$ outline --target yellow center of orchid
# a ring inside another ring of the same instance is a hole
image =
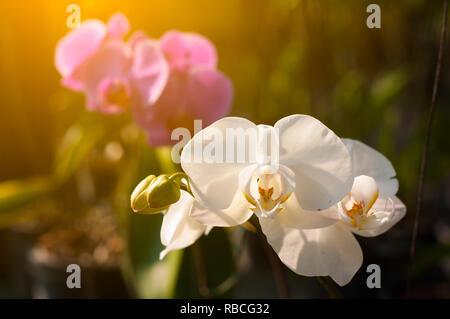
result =
[[[259,197],[258,195],[258,200],[261,206],[264,210],[269,211],[273,209],[278,203],[281,195],[281,188],[278,179],[279,179],[278,175],[267,173],[260,175],[257,181],[258,191]],[[275,186],[277,191],[274,197],[274,190]]]
[[[117,106],[126,108],[129,105],[130,99],[126,90],[124,86],[119,84],[120,83],[115,83],[115,85],[109,90],[108,90],[106,94],[106,98],[109,103]]]
[[[356,227],[360,230],[364,229],[364,225],[371,214],[370,210],[378,198],[379,193],[377,185],[373,178],[366,176],[360,176],[355,179],[355,181],[351,191],[341,202],[341,206],[344,212],[349,218],[349,223],[352,227]]]
[[[265,217],[273,216],[280,212],[283,208],[282,204],[289,198],[292,191],[287,185],[282,174],[273,168],[267,165],[268,166],[263,166],[258,169],[259,174],[253,177],[251,182],[249,184],[247,191],[243,191],[244,196],[247,200],[253,206],[252,210],[258,215]]]

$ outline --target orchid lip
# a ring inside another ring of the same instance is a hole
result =
[[[377,185],[374,179],[364,175],[356,177],[352,189],[338,205],[339,211],[343,220],[352,227],[356,227],[360,230],[367,229],[376,218],[373,211],[370,211],[378,198],[379,194]]]
[[[248,167],[244,170],[245,181],[243,186],[242,184],[242,192],[247,201],[254,207],[251,208],[257,217],[268,218],[272,218],[282,211],[284,202],[289,198],[295,187],[294,173],[290,171],[287,167],[282,166],[276,167],[269,165],[263,165],[261,166],[256,164]]]
[[[99,84],[98,89],[100,95],[107,103],[112,105],[116,105],[120,107],[125,107],[129,105],[130,99],[130,95],[129,90],[126,84],[122,79],[116,78],[112,79],[110,78],[106,78]]]

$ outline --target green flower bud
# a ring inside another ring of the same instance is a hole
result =
[[[177,202],[180,197],[180,185],[176,181],[172,179],[167,175],[164,174],[159,176],[151,182],[148,188],[147,195],[147,202],[150,208],[156,209],[157,208],[166,208],[172,204]]]
[[[156,177],[155,175],[150,175],[140,182],[134,190],[131,196],[131,206],[134,212],[141,212],[148,208],[149,206],[147,202],[147,191],[150,184]]]
[[[181,189],[191,192],[190,191],[189,185],[184,183],[182,179],[187,179],[186,174],[179,172],[171,175],[165,174],[159,175],[157,178],[154,174],[149,176],[138,184],[131,196],[131,206],[134,212],[142,214],[154,214],[166,210],[170,205],[175,203],[179,200],[181,193]]]

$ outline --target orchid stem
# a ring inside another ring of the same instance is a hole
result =
[[[265,237],[261,232],[257,232],[257,234],[260,239],[268,259],[271,266],[275,281],[278,289],[279,297],[282,299],[290,299],[290,294],[289,289],[285,275],[283,267],[278,257],[273,250],[269,245]]]
[[[414,259],[416,243],[418,232],[419,220],[422,203],[423,186],[426,166],[431,135],[431,131],[433,122],[433,117],[435,112],[436,106],[435,104],[440,76],[440,72],[442,63],[442,58],[446,35],[447,15],[447,0],[444,0],[443,9],[443,17],[440,38],[439,48],[434,80],[431,99],[431,103],[429,111],[427,130],[425,142],[422,157],[418,186],[416,207],[410,248],[410,261],[409,265],[406,292],[407,296],[410,296],[412,283],[412,264]]]
[[[179,184],[181,189],[182,189],[188,192],[192,195],[193,195],[191,189],[189,179],[187,175],[183,172],[176,172],[169,177],[169,180],[175,180],[179,179],[179,181],[177,181]],[[184,183],[180,180],[184,178],[186,181],[186,183]]]
[[[201,249],[200,242],[198,242],[191,246],[193,247],[192,248],[194,260],[197,276],[197,280],[199,292],[202,298],[210,298],[210,290],[208,284],[207,274],[206,272],[205,265],[202,252]]]
[[[335,285],[330,279],[329,277],[316,277],[318,281],[325,290],[331,299],[341,299],[343,298],[341,294]]]
[[[283,265],[274,251],[270,245],[268,244],[267,239],[261,230],[259,223],[257,220],[253,226],[255,226],[257,235],[262,245],[266,255],[271,267],[273,275],[278,291],[279,297],[282,299],[290,299],[290,293],[288,285],[285,274]]]

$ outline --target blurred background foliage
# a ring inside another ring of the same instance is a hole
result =
[[[107,211],[117,219],[117,234],[126,244],[111,244],[110,233],[96,235],[91,254],[95,264],[105,260],[103,246],[108,247],[109,256],[117,250],[125,283],[109,290],[118,289],[117,296],[166,297],[277,297],[276,288],[256,238],[243,230],[214,229],[212,233],[184,251],[170,253],[162,263],[158,261],[161,216],[134,216],[130,214],[129,195],[138,181],[151,173],[166,173],[178,169],[169,161],[169,149],[148,149],[142,135],[131,123],[127,116],[108,116],[85,112],[83,96],[60,87],[58,75],[52,62],[56,42],[68,32],[66,7],[73,2],[81,6],[81,20],[94,18],[106,21],[113,13],[122,12],[129,18],[133,30],[141,29],[155,39],[170,29],[199,32],[212,40],[219,52],[219,68],[232,79],[235,90],[232,115],[246,117],[258,123],[273,124],[281,117],[295,113],[314,115],[341,136],[361,140],[382,152],[393,162],[400,182],[399,196],[407,205],[409,212],[404,220],[386,234],[376,239],[359,239],[364,251],[364,265],[350,284],[341,290],[345,297],[403,297],[419,169],[437,53],[442,10],[442,1],[410,0],[376,1],[381,7],[381,29],[368,29],[366,7],[373,1],[291,0],[195,0],[137,1],[97,0],[75,1],[49,0],[21,2],[5,1],[0,6],[0,169],[0,240],[0,295],[9,297],[34,296],[55,296],[49,293],[42,295],[36,285],[13,279],[31,271],[24,266],[24,250],[31,249],[37,257],[36,246],[55,252],[51,240],[41,234],[59,228],[64,235],[77,227],[72,224],[91,211]],[[448,137],[450,89],[450,61],[447,41],[437,102],[416,257],[413,267],[415,296],[450,298],[450,216],[450,141]],[[327,296],[315,279],[297,276],[286,270],[293,297],[322,297]],[[378,263],[382,270],[382,289],[369,290],[366,286],[366,265]],[[81,245],[76,235],[62,237],[69,247]],[[79,258],[79,254],[73,252],[64,258]],[[23,246],[25,232],[27,245]]]

